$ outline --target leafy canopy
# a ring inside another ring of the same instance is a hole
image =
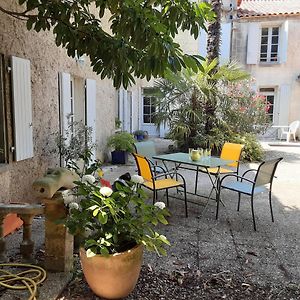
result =
[[[19,0],[19,4],[26,4],[26,10],[22,13],[10,12],[0,8],[2,12],[27,20],[27,28],[36,30],[36,31],[53,29],[57,46],[66,47],[68,55],[74,57],[76,53],[80,56],[86,54],[90,59],[93,70],[103,78],[113,78],[113,84],[117,89],[122,83],[125,88],[130,84],[134,82],[134,77],[140,78],[163,77],[165,70],[180,71],[182,67],[190,67],[195,70],[201,66],[200,61],[201,57],[184,54],[174,39],[179,30],[188,31],[196,38],[207,20],[212,20],[214,15],[207,3],[197,3],[186,0],[57,0]],[[105,28],[104,21],[109,16],[109,28]]]
[[[212,63],[207,61],[203,63],[203,71],[195,73],[191,70],[185,70],[179,73],[171,73],[165,76],[165,78],[156,82],[157,112],[155,116],[155,120],[158,125],[162,123],[168,123],[170,129],[169,134],[170,138],[176,140],[178,145],[181,150],[186,150],[190,147],[207,147],[216,149],[221,147],[225,141],[234,141],[238,135],[240,140],[247,135],[249,141],[254,140],[250,134],[262,132],[268,125],[267,104],[265,98],[254,93],[251,89],[251,82],[248,80],[249,74],[242,70],[236,63],[232,62],[227,65],[223,65],[216,69],[217,61],[213,59]],[[206,125],[208,121],[212,124],[212,128],[208,131]],[[255,155],[249,155],[250,159]],[[212,110],[214,114],[210,113]]]

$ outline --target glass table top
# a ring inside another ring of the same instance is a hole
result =
[[[203,156],[198,160],[197,161],[193,161],[188,153],[184,153],[180,152],[179,153],[175,153],[160,155],[156,155],[151,158],[164,161],[170,161],[170,162],[186,164],[191,165],[208,168],[220,167],[235,162],[232,160],[225,160],[221,158],[213,156],[207,156],[203,157]]]

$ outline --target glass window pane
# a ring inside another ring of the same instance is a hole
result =
[[[273,36],[272,39],[272,44],[278,44],[278,36]]]
[[[267,36],[263,36],[261,39],[261,44],[267,44],[268,42],[268,37]]]
[[[150,97],[144,97],[144,105],[150,105]]]
[[[279,31],[279,27],[276,27],[272,28],[272,35],[278,35]]]
[[[150,123],[150,115],[144,115],[143,119],[144,123]]]
[[[278,45],[272,45],[271,50],[272,53],[277,53],[278,51]]]
[[[150,106],[144,106],[144,114],[150,114]]]
[[[155,113],[155,106],[151,106],[151,113]]]
[[[267,46],[262,45],[261,48],[261,53],[267,53]]]
[[[268,35],[268,28],[262,28],[262,35]]]

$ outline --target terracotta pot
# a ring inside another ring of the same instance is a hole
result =
[[[81,248],[80,251],[80,256],[82,268],[87,282],[94,293],[98,296],[108,299],[118,299],[126,297],[134,288],[138,279],[142,263],[143,249],[143,245],[138,245],[130,250],[120,253],[107,256],[97,255],[93,257],[87,258],[85,249]]]

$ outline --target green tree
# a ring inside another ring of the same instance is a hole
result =
[[[242,70],[234,63],[227,65],[220,66],[216,72],[211,72],[215,67],[218,61],[214,60],[210,63],[207,62],[203,63],[203,71],[198,73],[189,70],[185,70],[178,74],[170,73],[166,78],[156,82],[156,87],[158,88],[157,99],[158,112],[156,116],[156,120],[157,124],[164,123],[168,123],[170,130],[170,137],[178,142],[178,145],[183,151],[190,147],[205,147],[218,148],[226,141],[231,140],[236,134],[256,133],[265,128],[262,125],[268,122],[266,111],[266,104],[265,99],[251,92],[250,85],[246,80],[250,75]],[[212,98],[216,101],[215,117],[211,121],[213,125],[212,130],[207,132],[205,126],[208,117],[205,108]]]
[[[182,67],[191,67],[196,70],[200,65],[199,56],[184,54],[174,39],[179,30],[188,31],[197,39],[200,28],[204,28],[204,22],[212,20],[214,15],[207,3],[197,3],[186,0],[77,0],[70,1],[65,0],[19,0],[19,4],[25,6],[24,11],[12,11],[0,6],[1,12],[26,21],[28,30],[33,29],[38,32],[42,30],[54,30],[56,45],[65,47],[69,56],[81,55],[86,54],[90,59],[93,70],[103,78],[111,78],[115,87],[119,88],[121,84],[126,88],[130,83],[134,83],[134,77],[139,78],[163,77],[166,69],[174,71],[180,71]],[[109,15],[110,28],[104,28],[103,23],[104,14]]]

